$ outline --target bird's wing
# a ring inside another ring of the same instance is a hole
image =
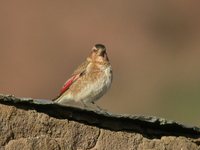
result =
[[[66,81],[62,88],[61,87],[60,93],[57,97],[53,99],[53,101],[57,100],[63,93],[67,91],[72,84],[78,79],[82,77],[85,73],[88,65],[89,63],[90,62],[86,61],[80,65],[74,72],[72,75],[72,77]]]
[[[69,79],[67,80],[63,86],[60,91],[60,95],[61,95],[67,90],[68,90],[71,85],[79,78],[80,74],[76,74],[78,75],[74,75]]]
[[[75,73],[73,73],[71,78],[67,80],[61,89],[60,94],[61,95],[66,91],[67,91],[72,84],[85,73],[88,63],[87,61],[83,63],[73,72]]]
[[[60,91],[60,94],[56,97],[53,99],[52,100],[52,101],[56,101],[64,92],[68,90],[71,85],[79,78],[80,74],[76,74],[78,75],[74,75],[69,79],[67,80],[63,86]]]

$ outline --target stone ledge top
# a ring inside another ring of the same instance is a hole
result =
[[[93,108],[85,108],[77,107],[70,105],[61,105],[53,102],[49,100],[36,99],[28,98],[17,98],[11,95],[0,95],[0,104],[8,105],[13,106],[19,109],[30,110],[35,110],[40,113],[44,113],[52,117],[59,119],[67,119],[76,121],[90,125],[115,131],[120,131],[137,132],[145,135],[149,137],[153,137],[170,136],[182,136],[194,138],[200,138],[200,128],[193,126],[187,126],[183,124],[174,121],[170,121],[165,119],[152,116],[145,116],[121,114],[115,114],[105,111],[100,111]]]

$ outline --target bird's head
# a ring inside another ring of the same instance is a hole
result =
[[[96,44],[92,49],[92,51],[90,57],[93,61],[102,62],[109,61],[106,51],[106,47],[104,45],[100,44]]]

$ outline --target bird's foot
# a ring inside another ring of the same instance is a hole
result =
[[[86,103],[82,102],[82,106],[83,104],[84,108],[88,108],[92,109],[96,111],[102,112],[106,112],[108,111],[104,109],[99,106],[93,102],[89,103]]]

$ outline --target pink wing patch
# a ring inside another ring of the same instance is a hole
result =
[[[76,79],[79,79],[77,78],[81,75],[79,74],[72,76],[69,80],[68,79],[62,88],[60,92],[60,95],[64,93],[65,91],[69,89],[69,88]]]

